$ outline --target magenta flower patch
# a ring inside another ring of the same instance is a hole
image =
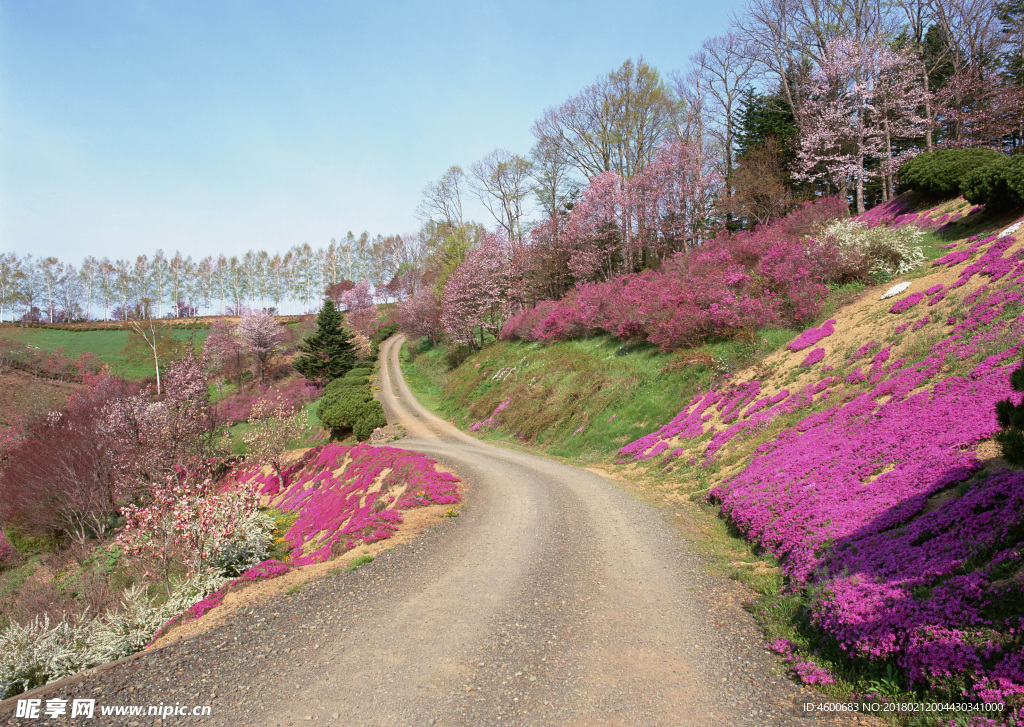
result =
[[[819,327],[807,329],[787,345],[790,350],[796,352],[809,347],[817,343],[824,338],[829,336],[833,333],[836,320],[832,318]]]
[[[460,500],[455,476],[435,470],[436,461],[415,452],[384,446],[330,444],[314,447],[281,474],[287,484],[280,488],[276,476],[244,471],[235,476],[237,481],[257,481],[272,507],[297,514],[297,519],[284,537],[292,548],[291,564],[297,566],[326,560],[338,549],[349,549],[361,543],[371,543],[388,537],[395,532],[402,521],[401,510],[433,504],[457,504]]]
[[[891,306],[890,311],[892,313],[903,313],[911,308],[921,301],[924,297],[924,292],[916,292],[898,301]]]
[[[816,348],[809,353],[800,364],[801,367],[805,368],[821,361],[825,357],[825,352],[823,348]]]

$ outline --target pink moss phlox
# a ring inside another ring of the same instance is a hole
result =
[[[913,307],[923,299],[925,295],[924,292],[917,292],[903,298],[893,304],[890,309],[890,312],[895,314],[902,313]]]
[[[914,323],[912,327],[913,332],[919,330],[930,322],[930,317],[926,315]]]
[[[800,364],[800,368],[806,368],[822,360],[825,356],[825,352],[823,348],[816,348],[809,353]]]
[[[511,402],[511,397],[498,404],[488,417],[482,420],[475,422],[470,426],[470,430],[475,432],[495,428],[499,425],[500,421],[498,416]]]
[[[820,684],[833,684],[835,681],[834,676],[827,670],[811,662],[798,662],[792,668],[792,672],[801,679],[803,683],[811,685]]]
[[[254,473],[239,473],[238,479],[248,478],[262,483],[262,493],[272,498],[270,504],[275,508],[296,514],[297,518],[284,537],[292,549],[291,565],[297,566],[327,560],[336,546],[348,549],[359,543],[369,543],[389,537],[403,521],[399,510],[433,504],[457,504],[460,500],[457,487],[458,479],[447,473],[436,471],[435,461],[417,453],[390,447],[331,444],[314,447],[284,472],[285,487],[281,487],[275,479]],[[389,492],[400,490],[401,496],[389,498]],[[278,566],[266,566],[273,571]]]
[[[805,349],[817,343],[824,338],[829,336],[834,332],[835,319],[830,319],[819,327],[807,329],[787,345],[788,350],[795,352]]]

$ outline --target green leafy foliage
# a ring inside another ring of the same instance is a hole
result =
[[[998,152],[986,149],[944,149],[920,154],[905,163],[900,170],[900,177],[903,184],[910,189],[927,195],[944,198],[956,197],[960,194],[962,182],[967,175],[975,170],[994,163],[998,164],[1003,158]]]
[[[1006,209],[1021,206],[1024,202],[1024,156],[1002,157],[984,166],[979,167],[965,175],[961,183],[961,191],[964,197],[973,204],[983,204],[990,209]]]
[[[363,377],[367,377],[372,374],[372,369],[365,367],[356,367],[348,371],[344,376],[348,378]]]

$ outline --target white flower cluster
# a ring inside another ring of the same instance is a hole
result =
[[[121,606],[90,619],[86,613],[70,621],[64,620],[54,623],[46,616],[25,624],[12,623],[0,631],[0,700],[34,687],[122,657],[141,650],[165,623],[222,586],[229,579],[222,569],[208,569],[176,584],[169,599],[159,604],[149,599],[144,585],[136,585],[124,590]],[[239,520],[228,547],[239,554],[230,564],[240,572],[266,559],[274,523],[270,516],[255,512]]]
[[[895,296],[903,292],[909,288],[911,284],[910,282],[903,282],[890,287],[886,292],[882,294],[880,300],[885,300]]]
[[[823,235],[837,245],[841,258],[866,260],[870,275],[882,275],[895,276],[904,274],[922,265],[926,259],[920,244],[923,232],[920,228],[909,224],[891,228],[883,226],[869,227],[855,220],[837,220],[826,227]]]

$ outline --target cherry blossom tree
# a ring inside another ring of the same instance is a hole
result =
[[[510,295],[510,281],[509,258],[500,236],[489,233],[480,244],[469,252],[465,260],[455,269],[445,285],[441,306],[441,323],[446,332],[454,341],[476,347],[475,333],[479,330],[481,347],[484,342],[484,332],[489,332],[496,337],[508,314]]]
[[[1002,151],[1003,139],[1020,129],[1024,118],[1024,86],[1004,83],[998,74],[971,65],[955,73],[937,98],[936,112],[946,128],[946,135],[941,145],[954,148],[975,147],[990,147]]]
[[[249,422],[252,428],[243,438],[247,452],[247,460],[271,466],[283,487],[284,483],[281,472],[283,454],[301,439],[306,430],[306,418],[302,410],[293,406],[281,396],[263,397],[255,403],[250,413]]]
[[[722,185],[722,176],[708,164],[708,158],[694,145],[682,140],[675,140],[662,146],[644,172],[630,181],[627,187],[629,202],[637,229],[633,250],[627,250],[626,259],[635,258],[630,265],[632,271],[651,266],[653,262],[663,260],[666,256],[702,242],[707,236],[709,219],[713,216],[715,195]]]
[[[149,503],[143,506],[127,505],[122,510],[126,523],[117,539],[127,554],[140,560],[147,565],[147,577],[162,579],[169,597],[171,593],[170,580],[175,571],[182,569],[190,576],[207,568],[210,555],[233,538],[235,522],[257,511],[259,496],[254,486],[238,485],[237,489],[226,493],[219,492],[216,483],[209,479],[197,479],[181,476],[170,476],[149,486]]]
[[[370,282],[364,278],[351,289],[343,293],[341,297],[342,304],[346,309],[346,321],[350,327],[368,337],[372,337],[379,326],[379,319]]]
[[[621,271],[623,254],[624,235],[629,225],[626,215],[628,200],[623,188],[623,178],[614,172],[608,171],[594,177],[571,212],[563,232],[567,246],[571,251],[568,266],[571,273],[577,281],[589,281],[609,278]]]
[[[149,390],[118,396],[109,400],[104,407],[104,427],[119,443],[126,468],[137,478],[154,480],[174,472],[199,472],[216,453],[213,433],[215,423],[210,409],[206,375],[200,362],[190,353],[168,367],[163,400],[154,400]]]
[[[236,330],[236,334],[243,347],[252,355],[254,371],[260,386],[265,386],[265,376],[267,365],[274,355],[280,350],[284,340],[284,332],[274,316],[263,311],[248,311],[242,317]]]
[[[428,337],[435,346],[441,338],[444,332],[441,322],[441,305],[433,288],[425,285],[414,294],[398,304],[397,308],[399,328],[404,333],[413,338]]]
[[[224,379],[236,379],[239,392],[242,387],[242,377],[248,366],[248,352],[240,340],[235,334],[235,327],[226,318],[218,317],[213,321],[204,344],[204,355],[206,359]]]
[[[894,140],[923,134],[926,121],[918,113],[927,95],[919,84],[921,75],[916,61],[911,56],[889,50],[877,41],[855,42],[845,38],[836,38],[829,43],[820,67],[812,78],[808,97],[799,111],[801,129],[796,178],[810,181],[825,179],[840,190],[840,196],[846,196],[850,187],[854,185],[857,214],[864,213],[864,185],[867,180],[882,174],[890,174],[898,163],[891,154]],[[873,160],[881,161],[878,169],[872,169],[868,163]]]

